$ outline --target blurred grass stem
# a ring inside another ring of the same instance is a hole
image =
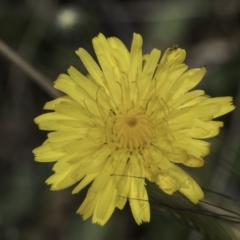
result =
[[[13,64],[21,70],[24,74],[30,78],[36,83],[52,97],[55,98],[61,95],[58,91],[54,89],[52,85],[52,81],[38,71],[28,63],[16,53],[11,49],[2,41],[0,39],[0,54],[1,54],[5,57]]]

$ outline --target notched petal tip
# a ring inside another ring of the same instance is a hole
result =
[[[78,48],[75,52],[79,57],[86,52],[86,50],[82,48]]]
[[[132,44],[131,46],[131,50],[132,54],[133,54],[137,56],[134,50],[133,52],[133,49],[139,49],[137,50],[141,49],[142,51],[143,40],[141,35],[136,33],[134,33],[133,36]]]

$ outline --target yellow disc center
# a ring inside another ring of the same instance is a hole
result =
[[[118,146],[119,147],[127,148],[131,150],[136,149],[143,149],[141,148],[146,147],[150,144],[152,137],[153,139],[154,133],[153,125],[152,123],[148,116],[146,116],[144,112],[139,110],[140,111],[131,110],[126,113],[115,116],[113,128],[113,133]]]
[[[135,127],[137,124],[137,119],[133,117],[134,118],[130,118],[126,120],[126,121],[130,128],[131,127]]]

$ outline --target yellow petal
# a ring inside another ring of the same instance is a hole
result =
[[[61,152],[56,152],[51,149],[49,144],[45,144],[39,147],[34,149],[33,152],[35,156],[35,161],[44,162],[52,162],[56,161],[60,158],[64,156],[67,153]]]
[[[198,84],[202,79],[206,72],[206,69],[204,68],[200,68],[202,69],[192,69],[187,71],[180,77],[178,79],[176,83],[171,90],[174,94],[172,95],[172,99],[176,99],[182,95],[187,92]]]
[[[136,81],[139,75],[142,68],[142,43],[143,43],[141,35],[134,33],[131,47],[130,56],[130,73],[129,77],[130,77],[129,81],[131,82]]]
[[[115,201],[117,194],[117,192],[112,181],[108,181],[108,182],[105,188],[99,193],[98,192],[98,197],[95,209],[94,209],[92,221],[94,222],[92,223],[97,223],[101,225],[104,225],[108,220],[112,214],[115,208]],[[91,192],[91,187],[90,190]]]
[[[85,49],[79,48],[76,52],[76,53],[80,58],[86,68],[88,72],[96,82],[97,83],[101,85],[102,85],[103,75],[102,71],[93,59]]]
[[[170,195],[172,194],[179,189],[179,185],[176,180],[168,175],[164,174],[159,174],[158,178],[158,182],[157,183],[160,188],[166,193]]]
[[[199,186],[193,179],[189,179],[189,181],[185,184],[188,186],[180,188],[179,191],[186,196],[189,200],[195,204],[196,204],[201,200],[204,198],[204,194],[200,187]]]

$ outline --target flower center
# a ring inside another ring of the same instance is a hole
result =
[[[130,119],[126,119],[128,120],[126,121],[130,128],[131,127],[137,126],[136,125],[137,123],[137,119],[135,118],[128,118]]]
[[[139,110],[137,111],[133,109],[126,113],[115,116],[113,128],[113,133],[115,137],[115,141],[117,142],[118,147],[125,148],[127,148],[131,150],[136,149],[141,149],[144,147],[148,147],[151,142],[151,141],[155,134],[152,123],[148,116],[146,116],[144,112]]]

